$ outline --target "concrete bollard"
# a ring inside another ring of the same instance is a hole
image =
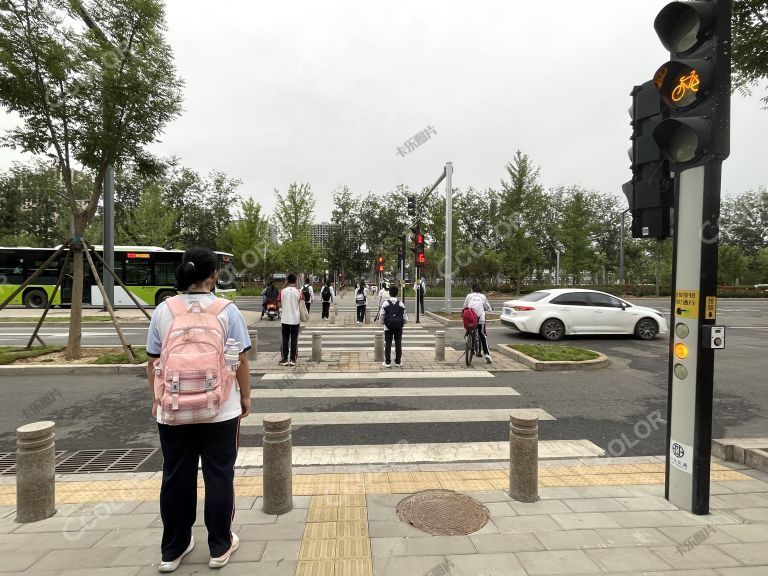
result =
[[[531,503],[538,501],[538,415],[534,412],[524,411],[515,416],[510,414],[510,467],[509,474],[510,478],[509,491],[510,497],[518,501]]]
[[[435,361],[445,361],[445,349],[446,335],[445,331],[437,331],[435,339]]]
[[[263,512],[267,514],[284,514],[293,509],[292,494],[292,451],[291,418],[289,414],[268,414],[263,420]]]
[[[377,331],[374,336],[374,361],[380,362],[384,360],[384,331]]]
[[[247,357],[249,361],[256,361],[257,357],[257,348],[258,332],[255,330],[249,330],[249,335],[251,342],[251,349],[247,353]]]
[[[51,421],[42,421],[18,427],[16,431],[17,444],[16,455],[16,507],[17,513],[16,522],[23,523],[37,522],[55,515],[55,423]]]
[[[331,303],[329,310],[329,323],[333,326],[336,322],[336,308],[335,304]]]
[[[369,311],[367,306],[366,306],[364,314],[364,324],[370,324]]]
[[[314,332],[312,335],[312,356],[311,358],[313,362],[322,362],[322,334],[319,332]]]

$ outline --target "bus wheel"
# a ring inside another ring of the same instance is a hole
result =
[[[45,307],[48,301],[48,295],[44,290],[38,289],[33,289],[24,294],[23,301],[24,305],[28,308],[40,309]]]
[[[167,290],[161,290],[156,296],[156,300],[155,304],[158,305],[168,298],[172,297],[177,295],[177,293],[173,291]]]

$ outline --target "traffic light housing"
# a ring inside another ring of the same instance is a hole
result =
[[[377,259],[377,263],[376,268],[377,272],[384,272],[384,259],[381,255]]]
[[[411,196],[407,197],[407,212],[408,216],[415,216],[416,214],[416,197],[414,196]]]
[[[426,259],[424,241],[424,237],[417,227],[414,236],[414,241],[415,263],[416,267],[423,267],[426,263]]]
[[[659,12],[654,22],[654,27],[661,42],[670,52],[670,60],[659,68],[654,76],[654,83],[663,101],[669,108],[669,117],[660,122],[653,130],[653,136],[663,154],[672,164],[672,169],[676,171],[703,165],[712,160],[722,161],[729,156],[730,110],[730,0],[699,0],[670,3]]]
[[[674,204],[674,182],[670,175],[669,161],[663,155],[653,135],[655,129],[668,116],[668,107],[663,102],[653,81],[649,81],[639,86],[635,86],[632,92],[632,105],[630,109],[632,132],[632,145],[629,151],[632,173],[632,179],[621,187],[627,198],[632,217],[631,235],[636,238],[666,238],[672,234],[672,208]]]

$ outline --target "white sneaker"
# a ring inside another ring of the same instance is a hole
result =
[[[491,355],[486,355],[486,361],[488,364],[492,364],[492,360],[490,356]]]
[[[391,363],[382,362],[382,367],[387,368],[391,368]]]
[[[232,543],[228,551],[223,555],[217,558],[211,558],[209,561],[209,568],[217,569],[226,566],[230,559],[232,555],[239,547],[239,539],[236,534],[232,531]]]
[[[297,366],[297,362],[295,361],[289,361],[288,364],[288,366],[292,366],[293,367]]]
[[[191,537],[189,546],[187,548],[178,558],[172,561],[161,561],[158,567],[158,572],[165,573],[174,572],[179,566],[183,559],[193,551],[194,547],[194,539],[195,538]]]
[[[401,368],[402,370],[403,366],[402,363],[395,363],[395,365],[397,368]]]

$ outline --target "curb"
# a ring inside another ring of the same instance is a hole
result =
[[[511,348],[505,344],[496,344],[495,349],[502,354],[536,371],[553,371],[557,370],[568,371],[577,371],[603,368],[609,365],[609,360],[607,356],[601,353],[594,351],[598,354],[598,358],[592,360],[578,361],[541,361],[520,352]]]
[[[5,376],[30,376],[43,375],[47,376],[58,375],[71,375],[75,374],[84,375],[146,374],[146,363],[142,364],[106,364],[98,365],[92,364],[44,365],[16,365],[0,366],[0,377]]]
[[[712,455],[726,461],[730,461],[768,472],[768,439],[751,438],[742,440],[734,439],[712,440]]]
[[[35,326],[37,321],[5,322],[0,322],[0,328],[4,327],[4,326],[17,328],[20,327]],[[147,319],[146,321],[120,322],[119,323],[121,327],[149,327],[150,322]],[[110,322],[84,322],[81,326],[92,328],[104,326],[115,326]],[[53,322],[55,323],[44,322],[42,329],[49,329],[59,325],[68,328],[69,324],[68,322]]]

